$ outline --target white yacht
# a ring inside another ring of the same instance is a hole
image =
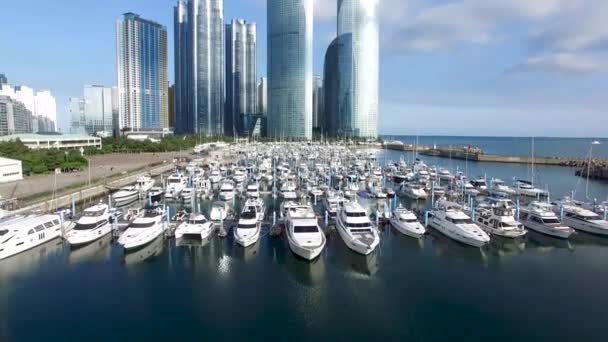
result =
[[[263,200],[258,198],[257,199],[251,198],[245,202],[244,207],[244,211],[251,211],[255,212],[258,221],[262,221],[264,220],[265,212],[265,205]]]
[[[397,229],[400,232],[404,234],[415,238],[419,238],[423,236],[426,232],[426,230],[422,224],[418,220],[415,214],[411,211],[403,207],[399,207],[392,211],[392,216],[390,221],[391,225]]]
[[[234,238],[237,243],[243,247],[248,247],[254,244],[258,241],[260,237],[261,225],[258,219],[255,211],[251,211],[247,206],[240,216],[237,225],[234,229]]]
[[[185,201],[188,201],[192,199],[195,195],[196,194],[196,190],[195,189],[190,187],[187,187],[183,189],[180,194],[179,197]]]
[[[351,199],[355,198],[360,190],[359,184],[355,181],[356,182],[350,182],[346,187],[344,191],[344,194],[345,198],[350,199]]]
[[[168,177],[166,183],[167,183],[166,187],[165,198],[170,199],[178,199],[181,192],[187,185],[187,179],[181,174],[173,174]]]
[[[306,260],[314,260],[320,255],[326,244],[326,239],[325,235],[318,225],[318,220],[312,207],[308,205],[291,207],[287,212],[285,220],[285,225],[289,246],[293,253]]]
[[[476,224],[480,227],[487,233],[506,238],[518,238],[523,236],[527,233],[522,224],[515,219],[514,214],[514,209],[509,205],[510,201],[502,201],[498,200],[495,205],[489,206],[481,206],[476,209]]]
[[[160,202],[163,196],[164,192],[162,188],[160,187],[152,187],[148,192],[148,198],[152,204],[158,202]]]
[[[235,192],[234,185],[231,181],[224,181],[221,186],[219,192],[219,199],[223,201],[229,201],[235,198]]]
[[[602,235],[608,235],[608,221],[604,220],[597,214],[592,211],[583,208],[567,202],[563,203],[559,202],[555,202],[553,208],[555,212],[562,216],[562,223],[574,229],[593,234]]]
[[[443,181],[451,181],[455,178],[454,177],[450,172],[449,170],[445,169],[442,168],[441,170],[440,168],[437,174],[439,179]]]
[[[155,183],[154,179],[148,176],[143,176],[143,175],[137,177],[136,184],[137,189],[141,192],[144,193],[148,192],[152,187],[154,187]]]
[[[128,186],[122,188],[118,191],[113,194],[112,198],[116,206],[120,206],[131,203],[138,199],[139,195],[139,190],[134,186]]]
[[[547,194],[547,192],[541,189],[535,188],[532,184],[531,182],[521,180],[516,182],[516,192],[521,195],[529,197],[535,198],[548,195]]]
[[[221,221],[226,220],[226,219],[230,213],[231,210],[227,203],[222,201],[218,201],[213,203],[210,212],[210,220],[218,222]]]
[[[466,215],[458,204],[443,201],[439,201],[436,209],[432,211],[432,217],[429,222],[432,227],[448,237],[462,243],[476,247],[481,247],[490,242],[490,237]]]
[[[177,227],[175,231],[175,238],[179,239],[183,237],[194,237],[199,238],[199,237],[203,240],[209,237],[213,231],[213,227],[211,222],[207,220],[205,216],[201,214],[192,214],[189,218]]]
[[[484,191],[488,190],[486,178],[482,176],[472,179],[470,183],[478,190],[483,192]]]
[[[338,196],[334,193],[328,194],[329,195],[324,198],[324,205],[330,219],[334,220],[337,216],[340,209],[342,208],[343,204],[347,202],[347,200],[343,198]]]
[[[110,211],[108,205],[104,204],[99,204],[84,210],[82,216],[71,230],[65,234],[65,238],[72,247],[82,246],[97,240],[112,232],[111,217]]]
[[[346,245],[352,250],[363,255],[369,255],[375,250],[379,243],[380,239],[377,230],[373,226],[364,208],[356,202],[349,202],[344,204],[337,216],[336,221],[336,228]]]
[[[259,184],[257,183],[252,183],[247,186],[246,193],[248,198],[258,198],[260,197]]]
[[[417,200],[423,200],[428,198],[428,195],[423,186],[419,184],[415,183],[402,183],[399,188],[398,193],[402,196],[408,197]]]
[[[489,190],[490,194],[507,195],[512,195],[516,194],[516,191],[510,187],[503,181],[499,179],[493,179],[491,182],[491,187]]]
[[[528,207],[521,209],[522,214],[522,218],[521,220],[525,227],[542,234],[564,239],[568,239],[575,231],[575,230],[561,223],[558,217],[552,210],[552,205],[548,203],[538,202],[531,202]]]
[[[216,169],[213,169],[210,173],[208,179],[209,177],[209,181],[213,184],[216,184],[220,182],[222,178],[220,170]]]
[[[126,251],[140,248],[150,243],[163,234],[165,230],[165,214],[161,207],[146,210],[143,216],[135,219],[128,227],[118,240],[118,243],[123,246]]]
[[[235,183],[239,184],[245,181],[246,179],[246,174],[243,169],[239,168],[235,169],[232,177]]]
[[[0,224],[0,260],[10,257],[45,243],[61,236],[62,230],[59,215],[43,215],[41,216],[19,217],[8,219]]]

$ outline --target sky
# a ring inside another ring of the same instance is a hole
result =
[[[608,0],[380,0],[380,133],[387,135],[568,136],[608,136],[608,24]],[[61,128],[68,125],[67,98],[81,96],[85,84],[116,85],[115,21],[125,12],[133,12],[167,26],[169,40],[169,79],[173,80],[173,12],[174,0],[30,0],[26,1],[3,1],[0,34],[0,73],[5,72],[11,84],[24,84],[39,89],[49,89],[56,95]],[[258,24],[258,77],[266,76],[266,0],[225,0],[225,21],[239,17]],[[336,0],[315,0],[314,55],[315,74],[322,75],[324,52],[336,33]]]

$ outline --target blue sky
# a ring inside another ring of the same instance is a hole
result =
[[[382,134],[549,136],[608,136],[608,74],[608,0],[381,0],[380,130]],[[11,83],[52,90],[58,101],[58,115],[67,123],[67,97],[81,96],[83,84],[116,85],[114,22],[123,12],[132,11],[165,25],[169,31],[170,79],[173,80],[173,0],[31,0],[27,1],[4,1],[2,8],[0,71],[6,73]],[[258,77],[266,74],[266,26],[265,0],[225,0],[225,18],[244,18],[258,23]],[[335,0],[318,0],[315,4],[315,74],[321,74],[325,49],[335,34]]]

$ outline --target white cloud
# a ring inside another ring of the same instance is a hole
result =
[[[608,62],[605,56],[601,57],[593,54],[579,53],[557,53],[538,56],[530,57],[507,72],[511,74],[515,74],[533,72],[556,72],[572,74],[581,74],[608,71]]]
[[[387,23],[389,24],[401,21],[407,16],[408,10],[408,2],[413,0],[380,0],[380,19],[382,23]],[[335,21],[337,14],[337,0],[314,0],[314,11],[316,20],[329,21]],[[371,0],[362,0],[366,2]]]
[[[565,10],[578,0],[504,0],[498,1],[476,0],[462,0],[423,9],[412,18],[407,19],[394,38],[398,48],[406,50],[437,50],[449,48],[462,44],[484,44],[495,40],[500,36],[499,31],[502,26],[513,23],[542,20]]]

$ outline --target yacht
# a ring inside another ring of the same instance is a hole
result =
[[[542,234],[564,239],[568,239],[575,231],[575,230],[561,223],[558,217],[552,210],[553,209],[552,204],[540,202],[531,202],[527,208],[521,208],[522,218],[521,220],[525,227]]]
[[[226,202],[220,201],[218,201],[213,203],[210,212],[210,220],[218,222],[221,221],[226,220],[226,219],[230,213],[230,208]]]
[[[402,183],[400,187],[398,192],[401,196],[405,196],[411,198],[415,200],[423,200],[428,198],[428,195],[423,186],[419,184],[415,183]]]
[[[509,205],[510,201],[498,201],[494,206],[481,206],[476,209],[476,222],[485,232],[506,238],[518,238],[523,236],[527,233],[522,224],[515,219],[514,214],[514,209]]]
[[[336,228],[344,242],[349,248],[357,253],[364,255],[369,255],[375,250],[378,245],[380,240],[377,230],[373,226],[364,208],[359,204],[355,202],[347,202],[339,212],[336,219]]]
[[[451,202],[439,201],[436,208],[432,212],[432,217],[429,222],[432,227],[448,237],[465,244],[475,247],[481,247],[490,242],[490,237],[479,227],[464,213],[459,205]]]
[[[216,169],[215,169],[211,171],[208,178],[209,178],[209,180],[212,184],[216,184],[220,182],[222,178],[220,170]]]
[[[480,191],[486,191],[488,190],[486,178],[482,176],[481,176],[474,179],[470,182],[473,186],[475,188]]]
[[[491,187],[489,190],[490,194],[505,195],[512,195],[516,194],[516,191],[510,187],[503,181],[499,179],[493,179],[491,182]]]
[[[247,191],[246,189],[247,197],[250,198],[258,198],[260,197],[259,184],[257,183],[252,183],[247,186]]]
[[[207,220],[205,216],[201,214],[192,214],[189,218],[178,226],[175,231],[175,238],[179,239],[183,237],[192,237],[199,238],[199,237],[203,240],[209,237],[213,230],[213,227],[211,222]]]
[[[43,215],[41,216],[17,217],[3,221],[0,225],[0,260],[4,259],[23,252],[57,238],[61,237],[62,229],[59,215]]]
[[[136,186],[139,191],[143,193],[145,193],[149,191],[155,184],[155,182],[151,177],[147,176],[138,176],[136,182]]]
[[[111,215],[108,205],[104,204],[99,204],[84,210],[82,216],[71,230],[65,234],[65,238],[72,247],[76,247],[88,244],[101,238],[112,232]]]
[[[451,181],[455,178],[454,177],[450,172],[449,170],[445,169],[440,169],[438,172],[438,178],[443,181]]]
[[[128,186],[122,188],[118,191],[113,194],[112,198],[116,206],[120,206],[131,203],[138,199],[139,193],[138,189],[134,186]]]
[[[118,243],[127,251],[141,248],[150,243],[163,234],[165,230],[165,214],[162,208],[155,208],[147,209],[142,217],[136,218],[128,227],[118,240]]]
[[[235,183],[239,184],[245,181],[246,179],[246,174],[242,169],[238,168],[239,169],[235,169],[235,170],[232,177]]]
[[[418,220],[415,214],[411,211],[407,209],[402,207],[398,207],[392,212],[392,216],[390,222],[393,227],[403,234],[407,235],[411,237],[418,238],[422,237],[426,232],[426,230],[422,224]]]
[[[602,235],[608,235],[608,221],[604,220],[597,214],[591,211],[567,202],[554,202],[553,209],[554,211],[562,216],[562,223],[574,229],[593,234]]]
[[[195,195],[196,193],[195,189],[190,187],[187,187],[183,189],[180,194],[180,198],[184,200],[184,201],[188,201],[192,199]]]
[[[316,215],[311,206],[306,205],[304,206],[295,206],[290,208],[287,212],[285,220],[285,224],[289,246],[293,253],[306,260],[313,260],[317,258],[325,247],[326,239],[324,232],[320,229]]]
[[[338,196],[334,193],[328,194],[329,195],[324,198],[324,205],[330,219],[334,220],[336,218],[339,211],[347,200],[343,198]]]
[[[219,199],[223,201],[229,201],[234,199],[235,195],[234,184],[230,181],[224,181],[221,186],[220,189],[219,195]]]
[[[160,187],[152,187],[148,192],[148,197],[150,201],[152,204],[155,203],[160,202],[163,196],[164,192],[162,188]]]
[[[393,182],[397,184],[400,184],[406,181],[408,177],[404,174],[400,172],[396,172],[398,173],[394,173],[392,177],[393,178]]]
[[[260,239],[261,224],[259,223],[257,215],[255,211],[250,210],[246,207],[241,214],[237,225],[234,229],[234,238],[237,243],[243,247],[248,247],[256,243]]]
[[[265,205],[263,200],[262,199],[258,199],[250,198],[245,202],[244,206],[245,210],[256,212],[255,213],[258,221],[262,221],[264,220],[265,212]]]
[[[167,183],[166,187],[165,198],[170,199],[177,199],[182,191],[187,185],[187,179],[181,174],[172,174],[167,179]]]

